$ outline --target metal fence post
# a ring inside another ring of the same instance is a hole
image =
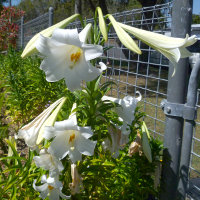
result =
[[[49,27],[53,25],[54,11],[53,7],[50,7],[49,10]]]
[[[24,46],[24,16],[22,16],[21,19],[21,28],[20,26],[21,29],[20,41],[21,39],[20,43],[21,41],[20,45],[22,49]]]
[[[161,193],[161,200],[175,200],[177,193],[177,188],[179,176],[179,171],[181,148],[182,143],[183,125],[183,118],[166,115],[166,125],[164,139],[164,145],[165,149],[164,152],[164,156],[162,176],[162,187],[163,191]],[[181,104],[185,103],[185,98],[187,89],[188,71],[188,59],[181,59],[177,65],[175,74],[172,78],[174,68],[171,64],[170,66],[168,78],[167,101],[173,103]],[[188,32],[189,34],[191,30],[192,6],[193,0],[174,0],[172,11],[172,36],[177,37],[184,38]],[[169,114],[171,112],[169,108]]]

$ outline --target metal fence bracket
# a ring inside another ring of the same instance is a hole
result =
[[[168,102],[165,98],[163,101],[162,99],[161,106],[162,110],[164,111],[165,115],[178,117],[182,117],[183,119],[190,120],[195,120],[197,116],[197,109],[196,107],[192,107],[188,106],[185,104],[174,103]]]

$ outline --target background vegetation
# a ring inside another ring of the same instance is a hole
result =
[[[166,2],[166,0],[50,0],[46,1],[34,0],[22,0],[18,7],[23,10],[27,13],[30,13],[26,17],[26,21],[28,21],[47,12],[49,7],[51,6],[54,8],[55,18],[55,22],[57,22],[69,16],[70,16],[76,12],[80,13],[83,17],[87,17],[88,18],[92,17],[96,7],[99,6],[101,7],[104,14],[111,13],[119,12],[121,11],[130,10],[134,8],[139,8],[147,6],[151,6],[157,4]],[[76,4],[76,8],[75,10],[75,6]]]

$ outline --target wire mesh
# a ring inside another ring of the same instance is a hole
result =
[[[132,52],[123,46],[119,40],[113,28],[111,28],[108,37],[108,41],[105,45],[105,47],[112,47],[102,56],[100,60],[107,64],[107,69],[101,81],[114,81],[117,85],[113,85],[109,95],[122,98],[126,95],[136,96],[136,90],[141,93],[143,98],[139,105],[141,111],[147,113],[144,119],[149,129],[154,137],[159,137],[162,141],[165,129],[165,116],[161,108],[160,104],[163,99],[168,97],[167,96],[168,72],[169,64],[168,60],[161,54],[154,50],[135,38],[134,39],[142,51],[142,55],[138,55]],[[167,35],[171,35],[171,15],[172,3],[165,3],[167,4],[157,5],[140,9],[136,9],[113,14],[114,18],[119,22],[139,28]],[[192,149],[191,153],[190,174],[190,179],[198,179],[200,175],[200,114],[199,111],[194,132]],[[24,43],[26,44],[32,36],[45,28],[47,28],[49,24],[48,19],[48,13],[47,13],[25,24],[24,25]],[[66,28],[77,28],[80,33],[81,30],[81,25],[79,21],[75,21]],[[93,23],[93,19],[89,19],[86,23]],[[197,107],[200,107],[200,103],[198,99]],[[191,194],[187,196],[192,198]]]
[[[48,28],[49,24],[49,13],[45,13],[45,14],[38,17],[28,22],[23,25],[24,33],[24,47],[32,37],[39,32],[47,28]]]
[[[150,130],[154,135],[156,137],[160,137],[162,140],[165,124],[165,117],[160,107],[160,103],[163,98],[166,98],[168,69],[168,61],[163,56],[140,41],[134,39],[142,51],[142,55],[138,55],[133,53],[122,45],[118,39],[114,30],[110,30],[109,37],[108,46],[113,46],[113,48],[108,51],[107,56],[102,57],[107,60],[106,61],[108,68],[105,78],[107,80],[113,80],[117,83],[117,87],[112,88],[111,94],[118,97],[122,97],[125,95],[130,95],[135,96],[137,90],[144,96],[142,101],[140,104],[141,108],[146,114],[145,120]],[[125,24],[144,29],[164,33],[168,33],[171,23],[171,17],[170,12],[172,4],[168,3],[167,4],[154,6],[141,9],[135,9],[131,11],[127,11],[122,13],[117,13],[113,15],[116,20]]]
[[[19,29],[18,30],[17,36],[16,45],[17,49],[20,49],[21,47],[21,43],[20,39],[21,35],[21,19],[20,19],[15,22],[18,26]]]

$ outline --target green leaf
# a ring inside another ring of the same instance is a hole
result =
[[[9,146],[9,148],[10,146],[13,152],[13,155],[19,158],[20,158],[20,157],[16,149],[15,150],[15,145],[13,143],[12,144],[10,140],[6,139],[5,140],[6,142]],[[18,159],[18,163],[20,167],[22,167],[22,163],[21,163],[20,159]]]

